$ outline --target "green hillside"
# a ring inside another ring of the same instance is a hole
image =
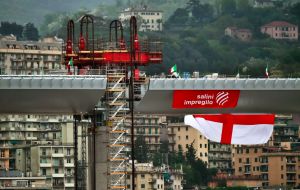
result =
[[[23,24],[27,22],[32,22],[37,25],[40,25],[43,21],[45,15],[49,14],[67,12],[77,12],[80,8],[84,8],[91,9],[99,5],[100,3],[107,4],[113,1],[105,0],[100,1],[98,0],[9,0],[11,1],[4,0],[0,0],[0,5],[1,9],[0,14],[0,21],[5,21],[16,22],[20,24]]]

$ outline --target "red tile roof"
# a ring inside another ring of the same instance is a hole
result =
[[[261,27],[297,27],[297,25],[292,24],[285,21],[274,21],[272,22],[264,25]]]

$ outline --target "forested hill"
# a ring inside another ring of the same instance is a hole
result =
[[[45,15],[60,12],[75,12],[82,8],[91,9],[97,6],[102,3],[106,5],[114,1],[109,0],[0,0],[0,20],[3,21],[18,22],[16,23],[23,24],[29,22],[34,23],[36,26],[42,23]]]
[[[234,76],[238,74],[243,75],[249,75],[252,77],[264,77],[267,66],[271,77],[300,77],[300,45],[299,40],[275,40],[260,32],[260,27],[273,21],[285,21],[300,26],[300,3],[289,6],[276,5],[275,7],[265,8],[254,8],[244,0],[219,0],[220,4],[214,6],[207,4],[202,4],[197,0],[190,0],[188,4],[183,8],[177,9],[164,25],[164,30],[161,34],[151,33],[147,34],[153,38],[157,38],[161,37],[164,44],[164,64],[160,66],[150,66],[149,71],[154,74],[158,74],[162,71],[167,72],[169,68],[176,64],[180,73],[198,71],[203,74],[215,72]],[[225,29],[228,27],[234,27],[251,31],[253,37],[248,41],[243,41],[235,37],[230,37],[225,35]]]

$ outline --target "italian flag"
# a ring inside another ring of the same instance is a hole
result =
[[[68,63],[68,66],[73,66],[73,58],[71,58]]]
[[[269,78],[268,65],[267,66],[265,70],[265,74],[267,78]]]
[[[274,114],[199,114],[195,115],[189,115],[185,116],[184,120],[185,124],[191,126],[199,131],[208,139],[215,142],[219,142],[222,144],[233,144],[248,145],[263,144],[267,142],[271,136],[273,131],[274,121],[275,117]]]
[[[177,65],[175,65],[170,69],[169,73],[170,71],[170,74],[177,73]]]

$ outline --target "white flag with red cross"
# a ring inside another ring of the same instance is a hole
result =
[[[222,144],[235,144],[246,145],[263,144],[267,142],[271,136],[273,131],[274,122],[275,114],[199,114],[197,115],[189,115],[185,116],[184,121],[186,125],[189,125],[198,130],[208,139],[215,142],[219,142]]]

